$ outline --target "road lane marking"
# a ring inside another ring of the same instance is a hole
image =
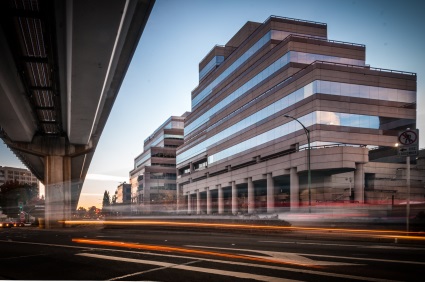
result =
[[[264,243],[274,243],[285,244],[304,245],[308,245],[329,246],[335,246],[348,247],[367,248],[388,249],[412,250],[417,250],[424,251],[425,249],[425,248],[412,247],[394,246],[373,245],[371,246],[356,245],[342,244],[322,243],[299,242],[281,241],[259,241],[257,242]]]
[[[274,243],[287,244],[304,245],[317,245],[330,246],[334,246],[351,247],[360,247],[357,245],[339,244],[323,243],[319,243],[301,242],[297,242],[279,241],[257,241],[263,243],[263,242],[268,243]]]
[[[38,245],[44,246],[61,247],[73,248],[80,249],[91,249],[91,247],[75,246],[67,245],[51,244],[45,243],[29,242],[17,241],[13,241],[9,239],[10,240],[0,240],[0,242],[5,242],[9,243],[11,242],[19,244],[23,244]]]
[[[229,261],[225,261],[214,259],[202,258],[202,261],[209,262],[242,266],[252,267],[285,271],[308,274],[325,276],[329,277],[333,277],[345,279],[354,279],[366,281],[372,281],[377,282],[386,281],[391,282],[391,280],[385,279],[372,278],[356,276],[326,272],[285,267],[278,266],[257,264],[238,262]],[[76,249],[87,250],[105,251],[123,253],[138,254],[163,257],[179,258],[199,260],[200,258],[198,257],[175,255],[136,251],[125,250],[104,248],[85,247],[65,245],[50,244],[44,243],[27,242],[23,242],[13,241],[13,243],[28,244],[46,246],[50,246]],[[0,242],[8,242],[10,241],[4,240],[0,240]],[[312,255],[308,254],[303,254],[306,255]]]
[[[113,281],[130,277],[143,274],[152,272],[157,271],[158,271],[170,268],[171,267],[164,266],[162,267],[160,267],[144,271],[142,271],[126,275],[109,279],[109,281]],[[198,260],[194,261],[193,261],[186,263],[180,265],[187,265],[192,264],[200,261]]]
[[[303,254],[299,253],[299,255],[311,256],[328,258],[332,258],[345,259],[352,260],[371,261],[382,262],[397,263],[412,264],[425,265],[425,262],[410,261],[396,260],[381,259],[365,258],[350,257],[338,256],[323,255],[311,254]]]
[[[302,256],[319,257],[328,258],[347,259],[351,260],[372,261],[387,262],[396,263],[417,264],[425,265],[425,262],[416,261],[400,260],[379,259],[366,258],[346,257],[337,256],[323,255],[310,254],[300,253],[290,253],[293,254]],[[193,246],[192,246],[190,247],[207,248],[216,248],[214,247]],[[220,249],[225,249],[234,250],[234,249],[228,248],[217,248]],[[246,250],[244,249],[236,249],[237,250]],[[253,251],[251,250],[245,249],[247,250],[245,251]]]
[[[294,264],[298,266],[303,266],[310,267],[314,265],[303,264],[298,262],[297,263],[286,260],[274,260],[267,257],[259,257],[249,256],[238,254],[232,254],[220,252],[185,248],[173,246],[166,246],[134,243],[127,242],[99,240],[89,239],[73,238],[72,241],[83,244],[98,245],[104,246],[121,247],[143,250],[149,250],[159,252],[168,252],[189,254],[204,255],[210,257],[218,257],[230,259],[240,259],[249,261],[253,261],[265,263],[269,263]]]
[[[75,254],[77,255],[87,257],[109,260],[128,262],[141,264],[145,264],[159,266],[163,268],[170,268],[189,271],[205,273],[214,274],[223,276],[240,278],[245,279],[251,279],[261,281],[292,282],[296,282],[300,280],[295,280],[268,276],[252,274],[239,272],[229,271],[214,269],[184,265],[161,262],[146,260],[126,258],[119,257],[94,254],[85,253]]]
[[[416,250],[425,251],[425,248],[408,247],[390,246],[381,246],[378,245],[374,246],[359,246],[362,248],[378,249],[382,249],[399,250]]]
[[[377,259],[369,258],[346,257],[337,256],[323,255],[312,254],[298,253],[293,253],[303,256],[309,256],[318,257],[329,258],[346,259],[351,260],[372,261],[384,262],[397,263],[414,264],[425,265],[425,262],[416,261],[402,260]],[[394,249],[411,250],[411,249],[418,250],[425,250],[421,248],[417,248],[389,246],[388,250],[389,249],[393,248]],[[369,249],[376,248],[380,248],[385,249],[384,246],[356,246],[359,248],[365,248]],[[274,241],[258,241],[261,242],[274,242]],[[277,244],[278,242],[279,241],[275,241]],[[311,243],[306,243],[309,244]]]
[[[285,262],[293,264],[307,265],[316,266],[358,266],[362,264],[347,263],[343,262],[327,261],[319,261],[308,258],[296,253],[284,252],[269,251],[246,249],[231,248],[209,247],[201,246],[187,245],[187,247],[203,248],[214,249],[228,250],[249,252],[258,253],[265,255],[266,256],[251,255],[247,255],[254,257],[263,258],[280,262]]]

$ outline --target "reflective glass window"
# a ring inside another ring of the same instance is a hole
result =
[[[269,41],[271,37],[271,33],[269,32],[266,34],[249,49],[243,54],[233,63],[221,74],[202,90],[192,101],[192,109],[202,101],[205,97],[211,93],[212,89],[216,86],[228,76],[241,65],[249,58]]]
[[[208,160],[210,165],[216,162],[231,156],[253,148],[294,132],[303,128],[297,121],[294,120],[258,135],[243,142],[239,143],[224,150],[209,156]],[[304,124],[307,127],[316,123],[323,124],[339,125],[355,127],[362,127],[367,124],[374,126],[374,125],[379,124],[379,117],[373,116],[368,116],[352,114],[328,112],[324,111],[320,111],[311,113],[299,118],[300,122]]]
[[[212,108],[203,114],[184,129],[185,135],[187,135],[204,123],[214,114],[226,106],[239,97],[243,96],[248,91],[265,80],[277,71],[285,66],[290,62],[299,62],[307,64],[310,64],[317,60],[329,61],[330,62],[352,63],[358,65],[364,65],[364,61],[360,60],[350,61],[346,58],[342,58],[317,54],[312,54],[294,51],[290,51],[278,59],[235,91],[218,103]],[[341,84],[337,83],[332,83],[333,87],[329,94],[340,95],[341,89]],[[295,101],[300,101],[303,94],[299,94],[292,97]],[[344,92],[349,94],[349,89]],[[218,79],[217,77],[211,85]],[[193,99],[195,100],[200,94]],[[304,96],[304,98],[308,96]]]
[[[199,80],[200,80],[213,69],[220,65],[224,60],[224,56],[214,56],[210,61],[199,73]]]
[[[368,92],[376,92],[377,87],[353,85],[341,83],[322,81],[318,80],[311,83],[295,91],[274,103],[231,126],[210,138],[200,143],[194,147],[178,155],[177,159],[178,163],[182,162],[200,153],[206,152],[207,147],[217,142],[221,142],[226,138],[233,134],[243,130],[280,111],[287,107],[292,105],[296,102],[296,98],[299,93],[310,93],[314,88],[321,93],[328,94],[334,93],[342,91],[341,95],[348,96],[356,95],[350,93],[363,93],[365,97]],[[319,111],[309,117],[304,117],[300,120],[307,126],[317,123],[319,124],[336,125],[355,127],[372,128],[379,129],[379,118],[361,115]],[[401,97],[406,100],[415,99],[415,91],[396,90],[398,99]],[[294,132],[297,128],[301,129],[300,125],[289,123],[279,130],[290,132]],[[348,90],[348,93],[343,92]],[[256,142],[260,139],[256,139]]]

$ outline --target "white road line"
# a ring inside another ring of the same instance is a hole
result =
[[[73,248],[80,249],[93,249],[92,247],[88,247],[76,246],[67,245],[49,244],[45,243],[27,242],[17,241],[13,241],[9,239],[10,240],[0,240],[0,242],[5,242],[9,243],[11,242],[19,244],[23,244],[38,245],[44,246],[61,247]]]
[[[396,260],[381,259],[365,258],[351,257],[339,256],[323,255],[304,253],[289,253],[292,254],[303,256],[310,256],[328,258],[346,259],[350,260],[371,261],[384,262],[397,263],[414,264],[425,265],[425,262],[410,261]],[[233,250],[238,251],[240,251],[262,252],[263,251],[259,251],[247,249],[221,248],[215,247],[200,246],[192,245],[185,245],[188,247],[204,248],[213,249]]]
[[[226,261],[211,259],[202,258],[202,261],[204,261],[227,264],[244,266],[253,267],[286,271],[309,274],[316,275],[324,275],[324,276],[341,278],[350,279],[354,279],[368,281],[374,281],[378,282],[383,281],[387,281],[391,282],[391,280],[383,279],[377,279],[365,277],[356,276],[317,271],[298,269],[284,267],[256,264],[238,262]],[[48,244],[44,243],[24,242],[13,241],[13,243],[28,244],[46,246],[51,246],[67,248],[71,248],[94,251],[106,251],[122,253],[141,254],[152,256],[167,257],[177,258],[194,259],[201,259],[197,257],[184,256],[167,254],[163,254],[147,252],[133,251],[116,249],[87,247],[74,246],[66,245]],[[0,242],[5,242],[9,243],[12,240],[0,240]],[[311,254],[303,254],[307,255],[311,256]],[[358,259],[361,260],[368,260],[366,259]]]
[[[126,278],[133,276],[139,275],[151,272],[163,270],[168,268],[170,267],[165,266],[164,267],[160,267],[144,271],[142,271],[126,275],[109,279],[109,281],[113,281]],[[195,260],[197,261],[192,261],[187,263],[181,264],[184,265],[192,264],[198,262],[199,262],[199,260]]]
[[[300,280],[295,280],[275,277],[260,275],[238,272],[221,270],[190,266],[161,262],[146,260],[135,259],[125,258],[113,256],[108,256],[95,254],[83,253],[77,254],[77,255],[94,258],[111,260],[129,262],[133,263],[144,264],[160,266],[164,268],[170,268],[197,272],[206,273],[238,278],[258,280],[259,281],[273,281],[292,282],[296,282]]]
[[[247,256],[255,257],[264,258],[278,262],[289,263],[297,264],[307,266],[358,266],[362,264],[349,263],[332,261],[318,261],[308,258],[296,253],[284,252],[269,251],[259,250],[246,249],[230,248],[208,247],[201,246],[187,245],[187,247],[207,248],[212,249],[216,249],[238,251],[249,252],[262,254],[264,256],[252,255]]]
[[[238,251],[258,253],[264,256],[255,255],[251,255],[243,254],[252,257],[264,258],[278,262],[289,263],[297,264],[305,266],[348,266],[359,265],[361,264],[347,263],[343,262],[327,261],[317,261],[303,256],[295,253],[285,252],[268,251],[247,249],[228,248],[210,247],[198,246],[190,245],[186,245],[187,247],[191,247],[219,249]]]
[[[352,257],[334,256],[327,255],[307,254],[303,254],[297,253],[300,255],[311,256],[329,258],[347,259],[351,260],[370,261],[382,262],[397,263],[412,264],[425,265],[425,262],[410,261],[396,260],[379,259],[363,258]]]
[[[389,249],[411,250],[418,250],[425,251],[425,248],[412,247],[394,246],[375,245],[371,246],[357,245],[339,244],[323,243],[315,243],[303,242],[277,241],[259,241],[257,242],[274,243],[284,244],[305,245],[309,245],[330,246],[338,246],[347,247],[368,248]]]
[[[408,247],[394,246],[382,246],[376,245],[374,246],[361,246],[361,248],[381,249],[398,250],[416,250],[425,251],[425,248]]]
[[[317,245],[330,246],[334,246],[351,247],[359,247],[359,245],[354,245],[340,244],[322,243],[318,243],[300,242],[296,242],[278,241],[257,241],[259,242],[274,243],[287,244],[304,245]]]

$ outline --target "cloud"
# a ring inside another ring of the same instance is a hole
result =
[[[121,182],[128,181],[128,178],[119,176],[106,175],[98,174],[87,174],[86,179],[89,180],[107,181],[112,181]]]

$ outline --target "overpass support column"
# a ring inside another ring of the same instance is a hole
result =
[[[50,155],[44,157],[45,161],[45,227],[50,228],[65,227],[65,221],[71,219],[71,158],[62,156]]]
[[[293,211],[297,211],[299,206],[299,180],[297,172],[297,168],[291,168],[290,171],[290,210]]]
[[[71,220],[72,208],[74,207],[73,200],[78,200],[81,190],[81,186],[75,183],[81,182],[80,178],[72,180],[72,171],[71,164],[72,158],[86,154],[93,150],[92,142],[86,145],[73,145],[69,143],[66,137],[57,137],[35,136],[31,143],[7,142],[8,146],[18,151],[20,151],[42,158],[43,162],[40,162],[40,165],[44,165],[44,176],[38,178],[43,178],[43,182],[45,186],[45,227],[50,228],[65,227],[65,221]]]
[[[364,203],[364,164],[362,163],[356,163],[356,169],[354,172],[354,199],[355,201],[360,203]]]
[[[232,214],[237,214],[238,210],[237,205],[237,190],[235,181],[232,181],[231,183],[231,187],[232,199],[231,204]]]
[[[274,212],[274,184],[272,176],[272,173],[267,173],[267,212],[270,213]]]
[[[207,208],[207,213],[208,215],[211,214],[211,192],[208,186],[206,189],[207,202],[206,205],[207,205],[206,210]]]
[[[200,193],[199,189],[197,190],[196,191],[196,212],[197,214],[201,214],[201,202]]]
[[[254,212],[255,210],[254,192],[254,185],[251,177],[249,177],[248,180],[248,213],[250,214]]]
[[[217,184],[218,194],[218,214],[223,214],[224,212],[224,202],[223,189],[220,184],[218,186]]]

